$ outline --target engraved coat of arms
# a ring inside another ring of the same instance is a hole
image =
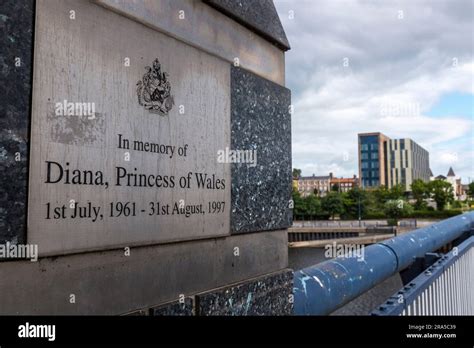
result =
[[[169,111],[171,110],[174,104],[174,100],[171,94],[171,86],[168,73],[162,72],[160,61],[156,58],[153,62],[152,67],[147,66],[145,67],[146,73],[143,75],[142,80],[137,82],[137,95],[139,104],[151,113],[155,113],[163,116],[167,116]]]

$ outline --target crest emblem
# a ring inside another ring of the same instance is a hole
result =
[[[137,89],[138,103],[151,113],[155,113],[163,116],[167,116],[169,111],[171,110],[174,104],[174,100],[171,94],[171,85],[169,79],[169,74],[161,71],[161,65],[157,57],[153,62],[152,67],[146,66],[145,68],[146,72],[143,76],[141,80],[137,82]]]

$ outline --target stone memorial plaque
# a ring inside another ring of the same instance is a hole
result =
[[[87,1],[39,0],[37,4],[34,64],[28,220],[27,238],[29,243],[38,244],[39,255],[46,255],[229,235],[230,197],[230,164],[219,162],[218,152],[230,147],[230,64],[127,18]]]

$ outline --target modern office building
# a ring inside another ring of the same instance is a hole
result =
[[[365,188],[377,187],[381,185],[387,185],[387,177],[388,173],[386,164],[387,142],[391,139],[381,133],[377,132],[378,133],[364,133],[358,135],[359,171],[360,185]]]
[[[430,181],[429,154],[427,151],[411,139],[406,138],[404,139],[390,139],[387,145],[387,160],[389,171],[388,177],[390,181],[387,187],[392,187],[396,185],[402,185],[405,191],[411,191],[411,185],[414,180],[420,179],[426,182]]]
[[[420,179],[427,182],[430,180],[429,153],[423,148],[411,139],[391,139],[381,133],[364,133],[358,135],[359,151],[359,174],[361,186],[365,188],[377,187],[382,185],[390,188],[396,185],[402,185],[405,191],[411,191],[411,185],[415,179]]]

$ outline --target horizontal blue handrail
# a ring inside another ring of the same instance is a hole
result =
[[[440,222],[372,245],[365,248],[363,258],[354,257],[342,258],[337,258],[294,272],[294,311],[296,315],[327,315],[396,273],[408,267],[418,257],[422,257],[427,253],[434,251],[454,240],[474,228],[474,212],[470,212],[447,219]]]

